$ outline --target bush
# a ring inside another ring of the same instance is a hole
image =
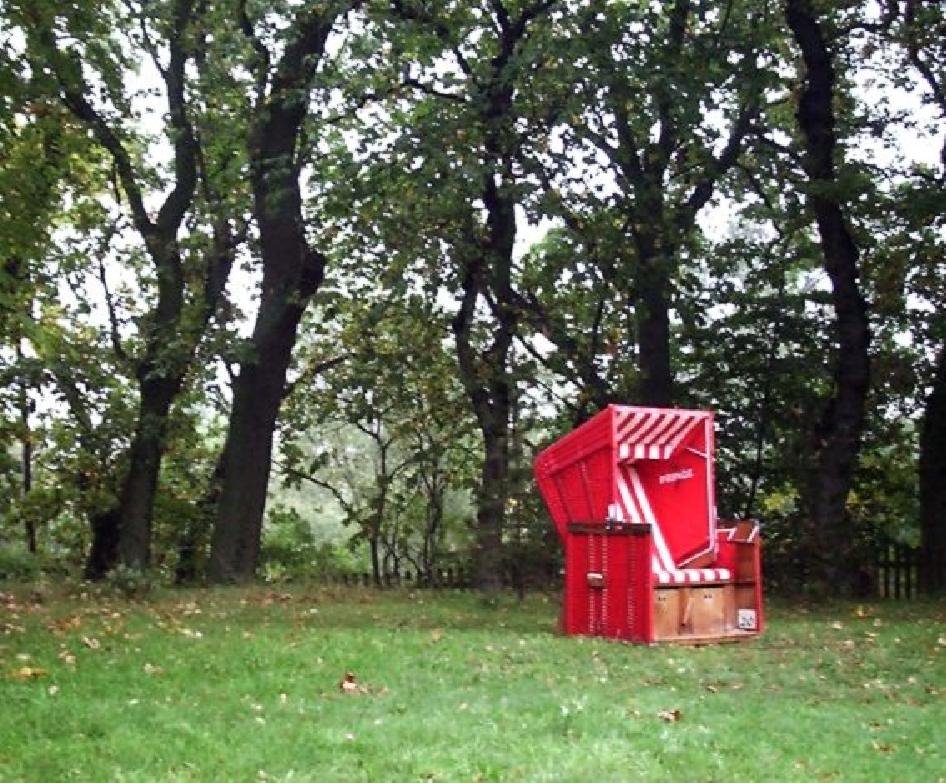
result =
[[[118,593],[127,599],[136,599],[144,597],[153,591],[159,582],[157,575],[150,571],[143,571],[130,568],[124,565],[120,565],[110,571],[105,581],[106,588]]]
[[[27,582],[35,581],[42,575],[44,562],[42,556],[30,553],[21,547],[10,544],[0,545],[0,580],[10,581]]]
[[[346,573],[355,570],[354,556],[345,547],[326,542],[317,542],[309,524],[294,508],[276,507],[268,514],[268,522],[261,548],[260,567],[262,576],[268,581],[299,579],[320,575]]]

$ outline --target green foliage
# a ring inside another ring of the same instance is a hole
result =
[[[882,538],[916,542],[918,434],[937,356],[946,340],[945,188],[933,144],[946,118],[942,4],[909,2],[881,20],[863,3],[816,4],[836,55],[838,134],[844,150],[833,185],[806,183],[795,118],[800,65],[775,2],[618,3],[418,2],[360,4],[338,27],[313,83],[297,165],[304,180],[306,236],[330,255],[326,278],[302,325],[280,421],[277,470],[264,540],[264,571],[272,578],[365,567],[372,544],[380,551],[382,572],[468,560],[483,451],[470,390],[504,386],[511,399],[505,569],[555,570],[560,552],[530,479],[531,455],[605,402],[638,400],[642,293],[654,271],[667,301],[677,402],[717,411],[719,514],[762,517],[775,581],[788,584],[798,563],[804,492],[817,447],[812,434],[832,391],[833,312],[807,202],[817,192],[838,196],[850,218],[871,318],[873,380],[860,461],[848,502],[850,532],[865,548]],[[166,69],[175,2],[16,2],[0,4],[0,535],[18,542],[28,521],[36,526],[44,556],[75,569],[89,546],[88,519],[118,503],[137,421],[141,374],[166,377],[187,369],[168,421],[151,541],[158,575],[167,579],[185,542],[194,543],[199,571],[207,557],[217,455],[231,398],[226,369],[252,358],[245,322],[255,305],[260,241],[252,219],[248,156],[261,45],[280,52],[303,6],[287,2],[200,2],[185,36],[187,118],[200,142],[199,186],[174,237],[182,280],[180,317],[156,340],[159,293],[169,279],[135,225],[128,182],[93,127],[62,102],[62,87],[81,82],[120,142],[150,211],[171,189],[178,172],[168,155],[182,137],[168,123],[165,89],[152,56]],[[487,180],[516,215],[514,254],[498,253],[483,197]],[[460,379],[455,318],[473,267],[476,298],[468,340],[477,359],[473,373]],[[220,253],[233,252],[242,274],[208,313]],[[511,25],[528,8],[525,32],[506,60],[500,55]],[[24,491],[20,450],[32,445],[32,488]],[[495,340],[512,323],[508,347]]]
[[[130,568],[122,564],[120,564],[110,571],[104,583],[104,591],[109,591],[126,600],[141,600],[150,595],[159,583],[158,578],[153,572]]]
[[[261,555],[261,572],[266,582],[303,580],[352,573],[356,571],[358,563],[349,549],[334,541],[318,541],[310,525],[295,508],[276,506],[268,511],[267,526],[263,540]]]
[[[36,580],[43,574],[43,559],[36,554],[27,552],[22,545],[0,544],[0,580],[4,581],[29,583]]]

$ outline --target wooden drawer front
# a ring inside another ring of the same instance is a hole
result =
[[[725,631],[725,606],[724,587],[695,587],[690,589],[690,615],[689,632],[696,636],[720,634]]]
[[[690,592],[685,588],[655,589],[653,624],[654,632],[654,638],[657,640],[677,638],[681,631],[681,598],[685,592]]]

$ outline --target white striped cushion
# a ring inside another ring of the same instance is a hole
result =
[[[672,585],[695,584],[710,582],[731,581],[731,571],[725,568],[677,569],[671,571],[655,568],[654,572],[659,585]]]

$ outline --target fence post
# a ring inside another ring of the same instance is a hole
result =
[[[918,560],[918,553],[915,549],[899,542],[884,540],[875,547],[875,563],[877,593],[880,598],[899,600],[911,600],[916,597],[918,578],[917,574],[921,566]]]
[[[913,570],[915,563],[914,551],[904,548],[905,572],[905,596],[909,601],[914,598],[915,581],[913,578]]]

